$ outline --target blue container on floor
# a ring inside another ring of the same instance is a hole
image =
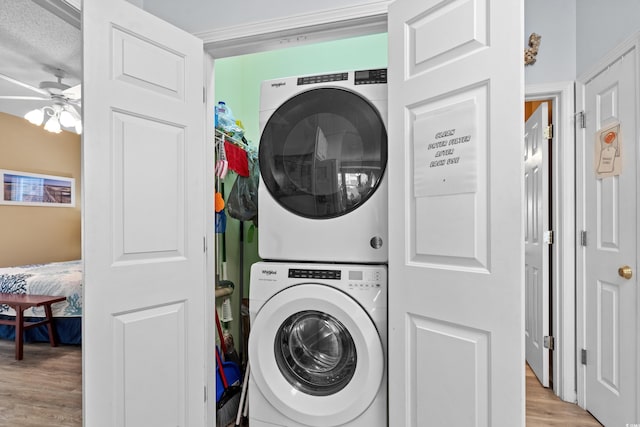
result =
[[[233,385],[239,385],[241,381],[242,376],[241,371],[237,364],[233,362],[229,361],[223,361],[222,364],[223,371],[227,381],[228,386],[230,387]],[[216,363],[216,402],[220,402],[219,401],[224,390],[224,387],[220,373]]]

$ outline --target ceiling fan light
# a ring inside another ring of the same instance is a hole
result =
[[[60,121],[60,124],[65,127],[73,127],[75,126],[77,121],[70,112],[65,109],[61,112],[59,117]]]
[[[44,119],[44,112],[40,109],[34,109],[25,114],[24,118],[34,125],[38,126],[42,124]]]
[[[46,123],[44,127],[44,129],[50,132],[55,133],[60,133],[61,129],[60,124],[55,116],[52,116]]]

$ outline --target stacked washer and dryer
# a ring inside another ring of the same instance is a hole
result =
[[[386,68],[277,79],[263,82],[261,92],[259,157],[261,177],[258,193],[259,255],[264,261],[254,264],[251,269],[249,362],[250,426],[323,427],[378,427],[387,425],[387,225],[387,83]]]

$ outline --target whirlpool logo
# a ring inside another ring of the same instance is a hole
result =
[[[271,86],[275,88],[282,87],[280,86],[284,86],[287,84],[284,82],[278,82],[276,83],[272,83]]]
[[[277,273],[277,271],[275,270],[270,270],[264,269],[263,268],[262,273],[267,276],[276,275]]]

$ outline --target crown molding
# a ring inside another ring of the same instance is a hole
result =
[[[33,0],[34,3],[40,6],[59,18],[63,20],[78,29],[81,29],[81,14],[80,10],[81,4],[81,0]]]

